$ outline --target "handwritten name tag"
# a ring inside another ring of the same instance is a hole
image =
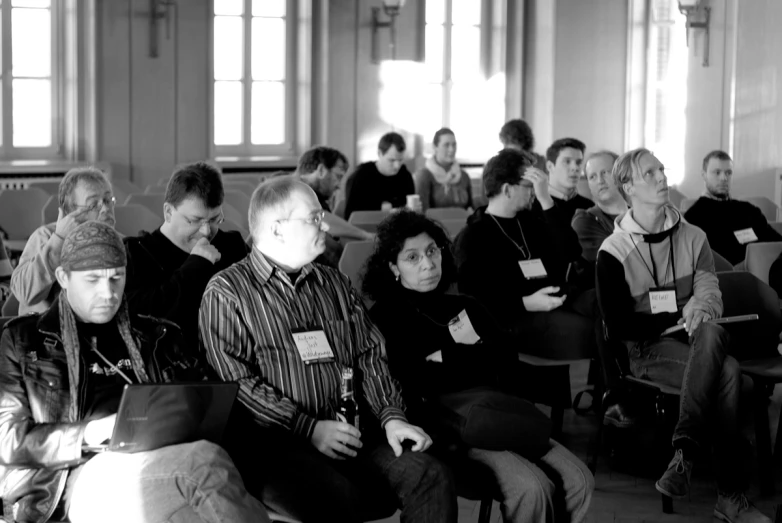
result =
[[[519,265],[526,279],[546,278],[547,273],[541,259],[529,259],[531,260],[519,261]]]
[[[745,229],[734,231],[734,234],[740,244],[744,245],[745,244],[757,241],[758,239],[752,228]]]
[[[451,320],[448,327],[452,337],[456,343],[471,345],[476,344],[480,339],[480,338],[475,331],[465,309],[458,316]]]
[[[307,364],[320,362],[334,359],[334,354],[323,330],[312,330],[314,331],[293,332],[292,336],[298,351],[303,362]]]
[[[661,290],[659,291],[649,291],[649,298],[652,314],[656,314],[664,312],[670,312],[674,313],[677,312],[677,303],[675,290]]]

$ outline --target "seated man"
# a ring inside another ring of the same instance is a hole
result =
[[[679,419],[673,434],[675,454],[666,471],[656,483],[657,491],[675,498],[687,497],[693,463],[699,450],[708,451],[711,443],[716,444],[718,471],[718,497],[714,512],[719,519],[732,522],[770,522],[744,497],[741,461],[737,449],[739,400],[741,377],[738,362],[727,354],[729,336],[723,328],[707,321],[722,315],[723,307],[711,250],[704,231],[682,220],[680,213],[669,204],[667,181],[662,164],[646,149],[637,149],[620,156],[613,170],[616,185],[631,207],[618,224],[616,231],[601,245],[597,261],[597,283],[598,299],[610,337],[625,344],[629,353],[631,370],[635,376],[681,389]],[[664,330],[681,324],[685,329],[669,335],[663,335]]]
[[[542,171],[546,171],[546,158],[541,155],[534,152],[534,137],[530,127],[523,119],[513,119],[506,122],[502,127],[499,134],[499,138],[504,148],[508,148],[526,152],[534,159],[533,166]]]
[[[525,153],[505,148],[487,162],[483,174],[485,193],[489,200],[488,207],[478,208],[455,241],[455,257],[457,265],[459,291],[477,298],[491,311],[504,327],[523,339],[522,352],[550,359],[579,359],[592,357],[593,342],[593,320],[563,307],[570,289],[565,289],[568,267],[581,255],[578,240],[563,209],[555,204],[548,192],[549,184],[548,175],[530,165],[532,160]],[[539,213],[531,210],[534,195],[543,210]]]
[[[247,254],[247,247],[240,233],[236,231],[222,231],[218,228],[223,219],[222,208],[224,193],[221,174],[214,166],[202,162],[181,166],[173,173],[166,189],[164,208],[164,223],[155,231],[124,239],[128,255],[127,297],[132,312],[166,319],[177,324],[184,334],[184,342],[188,350],[197,350],[198,309],[204,291],[210,278],[219,271],[244,258]]]
[[[583,156],[585,149],[585,143],[573,138],[565,138],[554,141],[545,154],[547,159],[546,165],[549,176],[549,192],[556,206],[560,208],[569,225],[577,209],[587,209],[593,206],[594,202],[578,193],[577,187],[582,171]],[[536,209],[541,211],[540,204],[536,202]]]
[[[199,334],[209,362],[223,380],[239,382],[239,400],[255,423],[246,431],[253,446],[240,449],[242,471],[248,484],[259,483],[259,497],[271,509],[302,521],[366,521],[381,495],[395,500],[402,511],[401,521],[441,522],[457,520],[454,487],[448,468],[424,452],[432,442],[423,430],[407,423],[398,383],[389,375],[382,337],[347,278],[334,269],[312,262],[324,249],[326,226],[316,194],[305,184],[287,177],[262,184],[253,194],[250,209],[250,224],[254,245],[249,257],[214,276],[207,288],[200,310]],[[359,381],[360,426],[337,420],[343,371],[355,371]]]
[[[115,226],[114,209],[115,201],[109,181],[101,171],[92,167],[80,167],[69,170],[60,182],[58,198],[59,212],[57,222],[43,225],[33,232],[28,240],[11,280],[11,290],[19,302],[19,314],[23,315],[33,312],[45,312],[56,299],[60,289],[55,276],[64,239],[76,226],[89,220],[97,220]]]
[[[600,151],[589,156],[585,164],[585,169],[590,190],[595,205],[587,209],[577,209],[573,218],[571,224],[577,235],[582,249],[582,257],[594,267],[599,249],[602,243],[614,230],[614,222],[617,217],[627,211],[627,205],[624,199],[619,193],[612,176],[612,169],[615,161],[619,156],[609,151]]]
[[[739,265],[744,261],[746,254],[746,244],[753,242],[775,242],[782,241],[782,236],[769,225],[761,210],[749,202],[732,199],[729,195],[733,172],[733,164],[729,155],[722,151],[716,150],[707,154],[703,161],[702,175],[705,187],[704,193],[687,211],[684,216],[688,222],[701,228],[706,234],[712,249],[724,257],[733,265]]]
[[[378,161],[362,163],[346,181],[346,191],[345,220],[349,219],[351,212],[358,210],[388,210],[405,207],[407,195],[415,194],[413,177],[403,162],[406,145],[403,137],[397,133],[391,132],[382,136],[378,145]]]
[[[139,383],[201,379],[203,369],[192,356],[183,356],[178,346],[179,330],[172,324],[147,317],[130,316],[124,297],[126,255],[120,236],[107,224],[91,221],[75,227],[62,242],[55,274],[62,291],[46,313],[24,316],[9,322],[0,339],[0,482],[5,516],[9,521],[26,522],[68,519],[74,523],[91,522],[227,521],[268,522],[263,506],[248,494],[232,461],[221,447],[205,441],[167,446],[156,450],[136,453],[90,452],[83,448],[96,446],[111,437],[125,382]]]

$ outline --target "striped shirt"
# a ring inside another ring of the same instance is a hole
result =
[[[342,369],[345,365],[356,369],[367,403],[382,425],[393,419],[406,420],[399,384],[389,374],[382,334],[369,318],[362,301],[347,278],[332,268],[312,263],[304,266],[294,285],[287,273],[271,264],[255,247],[248,257],[215,275],[209,283],[202,299],[199,316],[200,341],[209,362],[223,380],[239,382],[238,397],[261,426],[286,429],[310,439],[318,420],[335,419]],[[323,330],[335,357],[333,362],[304,364],[293,340],[293,330]]]

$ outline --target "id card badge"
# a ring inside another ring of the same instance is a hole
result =
[[[649,300],[652,314],[656,314],[666,312],[676,313],[678,309],[676,293],[675,289],[654,289],[649,291]]]
[[[292,332],[294,342],[302,360],[305,364],[318,363],[330,361],[334,361],[334,354],[327,339],[324,331],[319,329],[306,331]]]
[[[519,265],[525,278],[528,279],[537,279],[546,277],[547,273],[541,259],[531,259],[527,260],[519,261]]]
[[[451,320],[448,325],[451,336],[456,343],[471,345],[475,344],[480,341],[480,338],[475,331],[465,309],[459,315]]]
[[[745,229],[734,231],[734,235],[741,245],[757,241],[758,239],[752,228]]]

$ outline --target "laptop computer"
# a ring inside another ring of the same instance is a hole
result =
[[[188,383],[130,384],[124,387],[112,436],[108,444],[84,448],[95,452],[109,451],[131,453],[153,450],[171,445],[191,442],[203,439],[219,444],[228,421],[238,390],[238,383],[210,382]]]

